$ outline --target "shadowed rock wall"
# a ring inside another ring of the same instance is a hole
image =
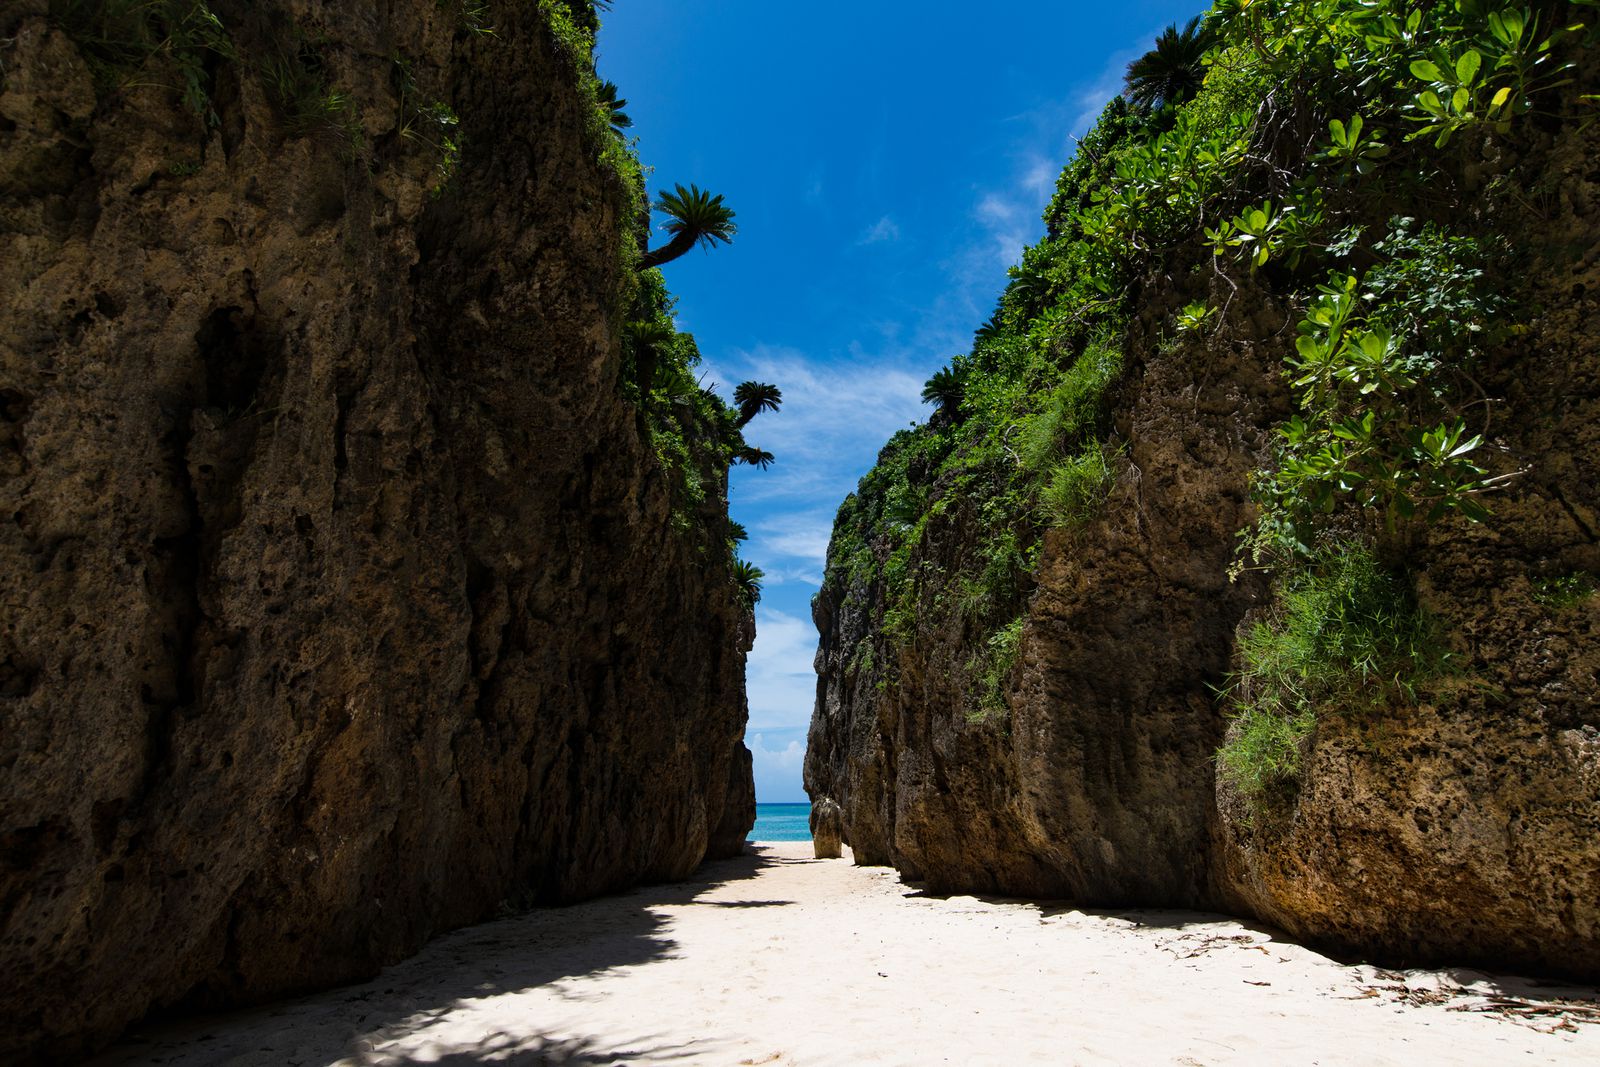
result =
[[[239,54],[203,59],[215,124],[203,124],[158,76],[97,90],[86,55],[33,4],[8,5],[0,40],[0,709],[0,1053],[72,1055],[156,1006],[228,1004],[369,975],[442,930],[528,903],[570,901],[644,880],[683,877],[708,856],[736,853],[753,819],[742,666],[754,632],[714,537],[673,529],[668,486],[619,389],[625,191],[598,159],[592,110],[578,91],[578,58],[550,32],[537,4],[494,5],[494,34],[472,34],[453,5],[422,0],[366,5],[213,2]],[[357,127],[295,120],[269,66],[285,49],[350,97]],[[446,101],[460,117],[461,163],[442,196],[429,196],[442,152],[419,128],[419,99]]]

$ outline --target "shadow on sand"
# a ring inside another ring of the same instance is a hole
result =
[[[664,1045],[646,1035],[615,1047],[585,1036],[555,1035],[532,1027],[522,1035],[500,1032],[469,1047],[451,1048],[447,1043],[411,1041],[452,1013],[484,1000],[614,968],[623,968],[673,956],[678,944],[666,934],[670,919],[657,909],[701,905],[736,908],[776,907],[793,903],[785,900],[700,900],[711,890],[753,878],[766,866],[791,862],[756,847],[737,858],[707,863],[686,882],[650,886],[566,907],[544,908],[444,934],[410,958],[386,969],[373,981],[258,1007],[167,1023],[135,1026],[122,1041],[91,1062],[96,1067],[126,1064],[158,1064],[181,1067],[227,1063],[236,1067],[343,1064],[394,1067],[413,1063],[468,1064],[607,1064],[638,1061],[663,1062],[716,1051],[696,1045]],[[384,1050],[399,1041],[407,1050]]]
[[[963,896],[985,905],[1026,906],[1036,911],[1043,922],[1068,915],[1124,923],[1131,930],[1147,930],[1176,935],[1158,943],[1158,947],[1189,957],[1217,950],[1270,950],[1272,945],[1289,945],[1309,949],[1337,963],[1366,970],[1363,994],[1413,1006],[1444,1005],[1455,1011],[1481,1012],[1526,1022],[1556,1021],[1565,1030],[1576,1024],[1600,1024],[1600,988],[1548,978],[1533,978],[1421,961],[1411,969],[1390,968],[1336,948],[1299,941],[1281,929],[1249,918],[1219,913],[1166,908],[1106,908],[1082,906],[1066,900],[1039,900],[992,895],[933,892],[918,882],[902,881],[907,899],[949,900]],[[1211,936],[1205,928],[1222,922],[1245,933]]]

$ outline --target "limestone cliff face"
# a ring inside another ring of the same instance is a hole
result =
[[[1004,693],[1008,713],[979,722],[965,678],[983,635],[963,628],[939,603],[953,593],[935,581],[922,586],[907,636],[885,634],[886,591],[878,580],[848,582],[836,566],[816,601],[820,683],[805,771],[808,791],[838,800],[858,863],[892,864],[936,889],[1071,897],[1088,904],[1220,907],[1260,917],[1312,942],[1395,961],[1455,961],[1597,978],[1600,959],[1600,595],[1557,606],[1532,595],[1538,578],[1600,568],[1600,263],[1600,139],[1593,128],[1528,134],[1514,159],[1486,155],[1484,169],[1516,184],[1493,223],[1518,240],[1518,273],[1504,284],[1531,313],[1528,329],[1491,355],[1481,387],[1497,404],[1492,434],[1502,470],[1523,469],[1486,523],[1444,522],[1403,548],[1423,606],[1447,623],[1462,676],[1411,709],[1369,720],[1320,719],[1293,810],[1263,821],[1219,780],[1213,758],[1229,727],[1219,688],[1233,665],[1240,630],[1271,593],[1260,574],[1228,582],[1235,535],[1249,520],[1247,473],[1270,462],[1271,427],[1291,411],[1281,367],[1297,310],[1253,280],[1231,295],[1180,262],[1142,280],[1124,347],[1127,371],[1112,398],[1115,485],[1101,517],[1076,531],[1049,530],[1030,582],[1018,664]],[[973,518],[955,497],[912,550],[908,571],[971,574]],[[1176,309],[1206,296],[1229,313],[1208,340],[1161,338]]]
[[[0,1055],[70,1055],[157,1006],[231,1003],[367,975],[439,932],[526,903],[569,901],[644,880],[673,878],[739,848],[753,819],[742,666],[754,632],[715,539],[674,528],[666,481],[619,388],[624,190],[597,158],[593,110],[578,93],[578,61],[533,3],[495,5],[494,34],[473,34],[454,5],[416,0],[369,6],[286,1],[214,4],[239,54],[205,57],[202,74],[217,120],[204,124],[160,81],[98,91],[86,55],[32,3],[7,7],[0,37],[0,599]],[[296,123],[269,61],[284,50],[349,96],[355,121]],[[442,152],[417,130],[419,93],[460,115],[461,162],[443,195],[429,196]]]
[[[1320,725],[1293,817],[1277,820],[1250,820],[1231,790],[1218,786],[1216,873],[1223,899],[1307,938],[1348,950],[1380,949],[1404,959],[1465,959],[1502,967],[1600,978],[1600,746],[1600,594],[1557,604],[1537,595],[1537,580],[1555,574],[1600,572],[1600,256],[1600,140],[1592,126],[1572,136],[1537,138],[1511,178],[1522,199],[1507,226],[1522,250],[1520,275],[1503,281],[1533,311],[1528,327],[1485,368],[1484,392],[1505,399],[1494,429],[1501,453],[1523,473],[1486,523],[1441,528],[1407,552],[1423,605],[1449,625],[1463,674],[1410,713],[1358,722],[1334,716]]]
[[[1207,856],[1213,773],[1210,760],[1226,724],[1212,692],[1227,672],[1232,632],[1260,588],[1226,580],[1236,530],[1245,523],[1245,478],[1286,395],[1260,345],[1245,341],[1211,352],[1154,353],[1154,335],[1130,338],[1131,371],[1117,406],[1127,451],[1104,519],[1085,531],[1048,531],[1036,573],[1007,717],[973,722],[963,668],[982,636],[954,623],[919,627],[910,642],[892,650],[879,633],[883,592],[825,585],[817,601],[822,682],[805,767],[812,795],[831,795],[845,806],[846,837],[861,862],[895,864],[939,889],[1069,897],[1095,904],[1208,903]],[[932,557],[935,573],[959,573],[972,550],[974,519],[959,502],[912,556]],[[1257,317],[1241,321],[1240,334],[1271,332],[1285,317],[1263,293]],[[862,641],[886,648],[874,672],[848,669]],[[1184,301],[1177,293],[1150,293],[1149,324]],[[940,619],[938,586],[927,586],[918,605],[919,618]],[[1197,389],[1195,369],[1202,361],[1209,371]]]

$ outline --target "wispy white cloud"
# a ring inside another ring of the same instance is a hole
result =
[[[806,799],[801,786],[801,774],[805,752],[804,730],[766,729],[747,734],[746,743],[752,754],[757,796],[764,802],[801,802]]]
[[[752,729],[803,729],[809,722],[815,696],[816,679],[812,665],[818,639],[812,621],[765,608],[757,608],[757,639],[747,661],[746,677]]]
[[[718,384],[726,397],[736,382],[751,379],[778,384],[784,396],[780,411],[762,414],[746,427],[745,438],[777,456],[770,470],[735,469],[735,497],[771,509],[787,507],[811,515],[814,527],[818,500],[838,501],[853,488],[857,473],[893,432],[928,414],[919,397],[927,375],[928,354],[896,353],[854,363],[823,364],[794,349],[762,345],[729,353],[720,365],[707,367],[707,382]]]
[[[992,258],[991,262],[1003,269],[1018,261],[1027,239],[1036,227],[1036,214],[1029,212],[1029,198],[1011,193],[1004,194],[992,191],[981,194],[972,214],[984,233],[979,243],[986,248]]]
[[[1040,155],[1030,155],[1021,178],[1021,186],[1037,200],[1043,199],[1047,200],[1054,187],[1059,168]]]
[[[1026,245],[1042,233],[1041,216],[1053,192],[1060,169],[1076,151],[1078,141],[1096,121],[1109,100],[1121,90],[1126,65],[1146,50],[1160,29],[1154,29],[1138,43],[1112,54],[1097,75],[1060,99],[1048,101],[1010,117],[1018,134],[1002,151],[1014,161],[1008,179],[1000,186],[975,188],[968,237],[944,263],[956,290],[962,295],[961,302],[971,309],[974,323],[984,318],[1004,282],[1003,269],[1017,263]]]
[[[1073,144],[1091,128],[1111,99],[1122,91],[1124,78],[1128,64],[1148,50],[1159,30],[1150,32],[1142,45],[1132,46],[1111,54],[1096,79],[1071,97],[1072,117],[1066,131]]]
[[[819,570],[825,560],[834,516],[830,508],[803,512],[790,512],[758,523],[752,532],[754,541],[764,550],[764,558],[781,558],[801,561],[815,565]]]
[[[819,166],[812,169],[807,176],[805,185],[801,195],[802,202],[811,207],[819,207],[824,203],[825,189],[824,180],[821,168]]]
[[[856,243],[860,245],[869,245],[884,242],[898,241],[900,234],[899,225],[890,216],[885,215],[870,226],[866,228]]]

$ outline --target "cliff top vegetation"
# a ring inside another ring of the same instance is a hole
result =
[[[1571,91],[1578,49],[1595,41],[1593,2],[1525,4],[1471,0],[1420,5],[1359,0],[1219,0],[1203,19],[1170,28],[1128,71],[1125,94],[1113,99],[1060,176],[1045,216],[1047,238],[1025,250],[992,314],[965,351],[929,380],[924,398],[937,408],[926,424],[896,434],[836,517],[827,581],[848,602],[885,605],[880,632],[854,652],[855,664],[893,664],[895,646],[932,627],[953,626],[971,635],[968,690],[972,718],[1000,720],[1044,533],[1091,538],[1106,494],[1140,478],[1124,455],[1117,397],[1144,368],[1126,357],[1129,329],[1156,313],[1165,352],[1199,351],[1240,307],[1268,292],[1292,311],[1281,365],[1290,408],[1253,483],[1254,522],[1241,532],[1236,569],[1268,568],[1287,599],[1263,631],[1285,635],[1354,617],[1354,606],[1387,596],[1394,648],[1429,630],[1409,608],[1404,549],[1427,524],[1481,521],[1520,467],[1493,439],[1494,408],[1473,377],[1483,355],[1515,334],[1518,310],[1493,278],[1513,271],[1517,250],[1493,225],[1492,203],[1521,193],[1484,161],[1533,131],[1594,119],[1594,100]],[[1303,740],[1309,696],[1276,713],[1255,701],[1251,718],[1277,732],[1279,750]],[[1236,684],[1248,690],[1270,673],[1264,640],[1244,648]],[[1144,298],[1157,291],[1190,293],[1177,308],[1158,313]],[[1387,694],[1405,700],[1409,691],[1389,672]],[[1354,580],[1369,559],[1386,577]]]

